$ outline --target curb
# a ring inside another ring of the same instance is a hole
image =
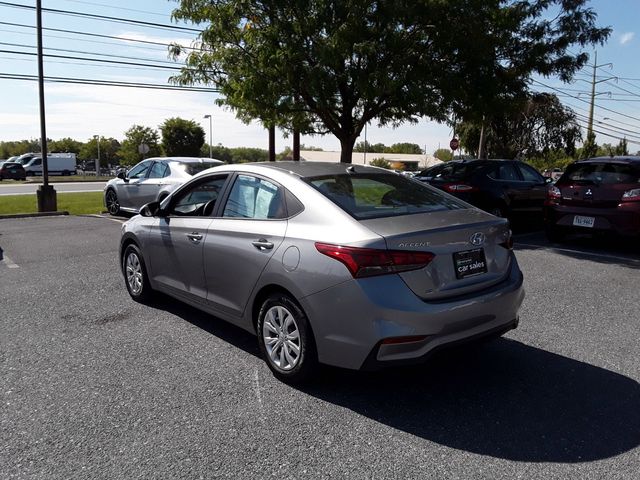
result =
[[[22,218],[41,217],[64,216],[69,215],[69,211],[57,211],[55,212],[38,212],[34,213],[14,214],[10,214],[0,215],[0,219],[17,219]]]

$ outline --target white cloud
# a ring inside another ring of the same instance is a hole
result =
[[[619,43],[624,46],[624,45],[628,45],[633,40],[635,36],[635,32],[627,32],[620,35]]]

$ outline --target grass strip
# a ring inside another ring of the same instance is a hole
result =
[[[57,211],[68,211],[71,215],[88,214],[99,214],[104,210],[102,192],[73,192],[69,193],[57,193]],[[35,194],[32,195],[6,195],[0,196],[0,215],[9,214],[28,214],[37,212],[37,198]]]

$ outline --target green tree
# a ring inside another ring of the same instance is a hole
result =
[[[122,143],[119,153],[121,163],[124,165],[133,165],[139,162],[144,158],[159,156],[161,153],[161,148],[159,144],[159,136],[157,131],[149,127],[145,127],[140,125],[134,125],[125,132],[125,138]],[[139,153],[139,146],[143,144],[147,145],[150,151],[146,154]]]
[[[385,153],[408,154],[423,154],[422,150],[420,146],[414,143],[409,143],[406,142],[402,143],[397,143],[392,145],[392,146],[385,149]]]
[[[68,137],[59,140],[55,140],[48,143],[48,152],[67,153],[74,153],[78,155],[83,147],[83,143]]]
[[[615,155],[625,156],[629,155],[628,146],[626,138],[622,138],[616,147],[615,150]]]
[[[261,162],[268,161],[268,151],[263,149],[239,147],[231,149],[233,157],[233,163]]]
[[[205,133],[203,128],[194,121],[176,117],[167,119],[160,127],[162,139],[162,145],[164,152],[167,156],[184,156],[195,157],[199,156],[201,147],[205,144]]]
[[[391,163],[387,160],[383,158],[374,158],[370,163],[371,166],[373,166],[387,169],[391,169]]]
[[[119,153],[121,146],[119,141],[114,138],[110,138],[100,137],[99,148],[100,165],[103,166],[118,164],[119,160]],[[91,137],[87,142],[83,144],[78,156],[79,159],[86,162],[94,162],[98,157],[98,142],[96,137]]]
[[[213,159],[221,160],[227,163],[233,163],[233,155],[231,149],[228,148],[221,145],[213,145],[211,152]],[[210,145],[204,144],[200,149],[199,156],[207,158],[210,155],[209,146]]]
[[[186,52],[186,66],[172,80],[179,84],[215,84],[223,95],[220,102],[230,106],[245,122],[255,117],[268,125],[294,126],[321,133],[331,132],[341,142],[341,162],[351,163],[353,146],[366,124],[375,119],[379,125],[396,125],[417,120],[424,116],[444,121],[452,111],[459,118],[471,119],[490,113],[493,107],[520,97],[529,90],[529,80],[533,74],[556,75],[567,81],[589,60],[585,53],[573,54],[570,49],[602,43],[611,31],[595,27],[596,15],[587,5],[587,0],[421,0],[308,0],[289,2],[278,0],[179,0],[179,7],[173,11],[173,19],[195,22],[204,28],[198,39],[200,48],[185,51],[179,44],[171,47],[174,58]]]
[[[452,152],[450,149],[442,148],[438,148],[434,153],[434,157],[444,162],[452,160],[453,156]]]
[[[581,131],[577,124],[575,114],[570,108],[563,106],[556,95],[544,93],[535,93],[523,101],[514,101],[511,107],[501,115],[495,114],[490,120],[485,120],[486,156],[493,158],[509,158],[528,157],[542,158],[558,149],[564,149],[567,155],[575,155],[575,142],[581,139]],[[479,122],[468,121],[459,126],[458,131],[462,145],[470,152],[477,154],[481,127]]]
[[[366,151],[368,153],[384,153],[388,147],[382,143],[371,144],[367,142],[362,141],[355,144],[353,150],[355,152],[359,152],[361,153]]]
[[[583,159],[586,158],[590,158],[596,156],[598,152],[598,146],[595,141],[595,135],[593,132],[589,132],[584,143],[582,148],[579,153],[579,158]]]

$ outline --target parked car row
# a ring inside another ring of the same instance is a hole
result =
[[[26,180],[26,173],[22,165],[12,161],[8,160],[0,162],[0,181],[5,179]]]
[[[591,232],[604,233],[609,232],[626,236],[640,236],[640,157],[621,156],[617,157],[601,157],[578,161],[568,166],[565,172],[549,171],[546,178],[525,162],[505,160],[487,160],[453,161],[438,165],[422,172],[415,178],[443,190],[496,216],[512,218],[522,214],[535,214],[543,217],[547,235],[551,241],[560,241],[569,233]]]

